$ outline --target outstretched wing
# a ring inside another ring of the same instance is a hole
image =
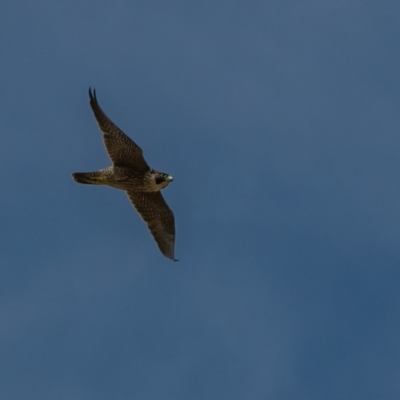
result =
[[[165,201],[160,191],[156,192],[143,192],[127,191],[128,196],[139,214],[146,223],[158,246],[162,253],[167,257],[175,261],[174,256],[175,230],[174,214],[173,213]]]
[[[101,108],[98,103],[95,89],[92,94],[90,87],[89,90],[90,104],[100,129],[103,133],[103,138],[106,149],[109,156],[114,165],[119,166],[131,166],[138,170],[148,170],[149,167],[143,156],[143,152],[141,148],[111,121]]]

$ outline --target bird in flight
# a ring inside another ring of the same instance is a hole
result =
[[[93,172],[84,173],[80,172],[71,174],[75,181],[84,184],[105,185],[124,190],[138,213],[146,223],[160,250],[165,256],[177,262],[174,256],[175,228],[174,215],[161,194],[161,190],[174,180],[171,175],[154,170],[147,163],[144,158],[142,149],[111,121],[98,104],[96,96],[96,91],[89,88],[90,105],[99,127],[103,134],[103,139],[106,150],[112,162],[112,166]]]

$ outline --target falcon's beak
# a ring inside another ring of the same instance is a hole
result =
[[[165,179],[169,182],[172,182],[173,181],[173,177],[170,175]]]

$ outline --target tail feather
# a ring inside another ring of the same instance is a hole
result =
[[[72,175],[74,180],[79,183],[86,184],[95,184],[99,185],[104,184],[104,178],[102,173],[100,172],[91,172],[87,173],[73,173]]]

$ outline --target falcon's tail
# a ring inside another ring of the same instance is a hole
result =
[[[86,184],[96,184],[98,185],[105,184],[104,177],[102,173],[100,172],[91,172],[87,173],[73,173],[72,175],[74,180],[79,183]]]

